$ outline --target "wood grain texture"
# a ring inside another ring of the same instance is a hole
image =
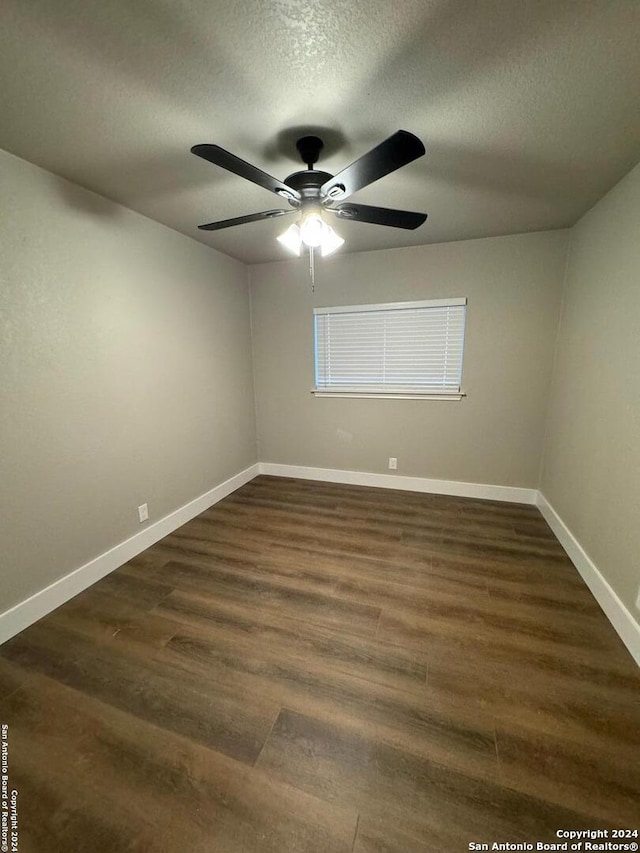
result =
[[[554,840],[557,828],[607,828],[637,824],[640,793],[640,681],[637,668],[538,511],[530,506],[260,476],[0,648],[0,721],[10,726],[11,784],[20,789],[21,851],[135,851],[141,853],[456,853],[473,842]]]

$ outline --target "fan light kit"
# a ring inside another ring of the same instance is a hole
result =
[[[299,257],[304,245],[309,249],[312,276],[315,249],[324,257],[337,250],[344,242],[325,219],[327,214],[343,219],[412,230],[423,224],[428,214],[357,204],[339,203],[364,187],[420,157],[426,152],[424,146],[418,137],[404,130],[399,130],[335,176],[314,168],[324,144],[318,136],[304,136],[297,141],[296,147],[307,169],[293,173],[282,182],[218,146],[210,144],[196,145],[190,150],[196,155],[274,193],[289,204],[291,209],[275,209],[197,226],[202,230],[211,231],[299,212],[299,219],[277,238],[281,245]]]
[[[303,213],[300,222],[292,224],[284,233],[277,237],[278,242],[295,255],[300,256],[303,244],[312,249],[319,248],[322,256],[326,257],[344,244],[344,239],[323,219],[320,208],[313,207]]]

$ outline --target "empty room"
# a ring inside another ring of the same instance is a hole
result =
[[[4,0],[0,17],[0,539],[0,851],[63,853],[456,853],[473,850],[638,850],[640,810],[640,5],[636,0],[251,0],[238,4],[217,0]]]

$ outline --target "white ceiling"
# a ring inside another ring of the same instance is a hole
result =
[[[208,234],[197,230],[197,224],[281,206],[277,197],[188,153],[194,143],[214,142],[281,179],[302,167],[293,144],[299,134],[319,130],[328,148],[318,167],[333,174],[401,127],[420,136],[428,155],[356,194],[353,201],[429,212],[428,222],[415,232],[342,221],[335,223],[351,251],[411,245],[569,226],[640,159],[640,2],[636,0],[232,0],[2,0],[0,23],[0,146],[250,264],[288,256],[274,239],[287,226],[274,219]]]

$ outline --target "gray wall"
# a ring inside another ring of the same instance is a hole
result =
[[[311,292],[305,260],[293,260],[250,267],[255,378],[257,398],[259,457],[264,462],[387,473],[388,456],[398,456],[398,474],[481,483],[537,488],[546,408],[566,258],[567,230],[335,256],[318,262],[315,294]],[[312,307],[449,297],[468,296],[468,304],[463,389],[469,394],[461,402],[314,398],[309,392],[313,384]]]
[[[566,285],[550,401],[541,490],[625,604],[632,610],[640,582],[640,526],[637,518],[640,507],[640,169],[639,165],[598,203],[572,230]]]
[[[0,153],[3,219],[0,225],[0,496],[1,582],[0,610],[4,610],[140,530],[136,507],[147,501],[153,522],[256,461],[255,433],[247,275],[245,266],[143,217],[5,153]]]

